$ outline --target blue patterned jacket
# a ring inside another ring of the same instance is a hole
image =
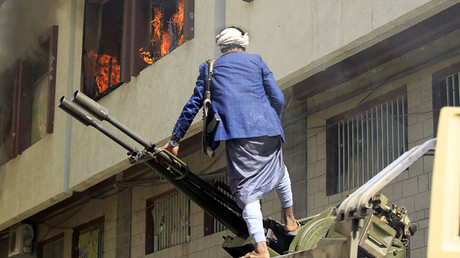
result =
[[[211,97],[213,110],[219,114],[221,120],[214,137],[215,142],[238,138],[248,138],[264,136],[281,136],[284,142],[284,135],[280,120],[284,105],[284,96],[277,84],[272,73],[259,55],[242,52],[234,52],[222,56],[215,61],[212,74]],[[193,94],[184,107],[173,130],[172,134],[182,139],[202,105],[203,101],[205,80],[207,72],[207,66],[204,62],[200,67],[200,72]]]

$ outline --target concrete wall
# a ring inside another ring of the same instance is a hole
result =
[[[411,26],[452,5],[458,1],[439,1],[413,0],[405,2],[385,0],[377,1],[355,0],[348,1],[328,0],[315,0],[311,1],[295,0],[282,2],[274,0],[255,1],[248,3],[241,1],[227,1],[227,24],[239,26],[248,31],[251,39],[248,51],[260,53],[279,81],[280,87],[284,89],[328,67],[333,64],[362,50]]]
[[[371,71],[310,99],[305,103],[304,110],[310,110],[326,102],[333,102],[336,98],[385,78],[391,78],[391,75],[403,74],[396,79],[391,79],[384,84],[371,95],[370,99],[402,86],[407,85],[408,109],[408,133],[409,149],[433,137],[432,74],[460,61],[460,57],[442,54],[460,46],[460,31],[456,31],[436,41],[393,60]],[[326,119],[356,106],[368,93],[367,92],[347,101],[338,103],[326,109],[311,115],[304,121],[307,125],[306,138],[308,149],[306,179],[306,208],[302,202],[296,207],[307,210],[307,215],[314,215],[333,205],[334,205],[356,189],[328,196],[326,194],[326,134],[324,129],[326,125]],[[426,257],[430,200],[431,178],[433,166],[433,156],[426,156],[413,163],[408,170],[404,172],[383,189],[382,193],[389,197],[390,203],[406,207],[410,218],[417,225],[418,229],[415,236],[411,237],[411,257]],[[411,67],[415,67],[412,72],[401,74],[402,70]],[[424,58],[430,59],[432,63],[425,63]],[[303,130],[303,125],[297,128]],[[298,191],[295,195],[301,195]]]
[[[42,224],[37,225],[37,231],[35,237],[36,243],[52,238],[64,232],[64,248],[63,257],[71,257],[72,247],[72,240],[73,228],[80,226],[104,215],[104,237],[103,241],[104,253],[104,257],[116,257],[117,252],[116,248],[117,238],[117,230],[118,224],[123,224],[123,219],[128,219],[131,217],[123,217],[117,214],[117,195],[109,195],[105,196],[100,196],[69,211]],[[34,257],[36,257],[36,249],[34,249]]]
[[[25,218],[68,196],[68,189],[64,171],[65,115],[56,110],[53,134],[48,135],[24,151],[22,154],[0,167],[0,217],[0,229],[4,229],[9,226],[20,221]],[[60,0],[62,1],[4,1],[0,7],[1,17],[1,43],[0,47],[2,62],[2,67],[14,65],[18,58],[22,57],[28,48],[38,43],[38,38],[43,34],[53,25],[59,25],[59,33],[56,87],[56,96],[65,94],[65,86],[67,82],[67,75],[69,44],[70,1]],[[78,80],[74,83],[78,86]]]

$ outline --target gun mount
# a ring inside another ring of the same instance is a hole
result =
[[[324,211],[320,214],[299,220],[302,226],[295,237],[284,234],[283,225],[272,219],[263,220],[270,256],[274,256],[306,250],[312,250],[311,255],[315,255],[315,250],[319,250],[319,254],[327,253],[331,257],[384,257],[391,253],[394,257],[406,257],[406,253],[409,246],[409,239],[416,231],[415,225],[411,223],[405,208],[393,205],[388,207],[388,198],[378,193],[382,188],[434,145],[435,138],[421,145],[409,150],[339,204]],[[245,222],[242,217],[242,211],[233,199],[227,196],[227,193],[214,187],[193,173],[185,163],[167,151],[144,139],[128,128],[110,116],[108,110],[77,90],[73,95],[72,100],[62,97],[57,106],[87,126],[92,126],[127,150],[130,163],[144,163],[189,197],[193,201],[236,235],[224,238],[223,248],[232,256],[239,257],[251,251],[254,247]],[[143,149],[138,149],[106,129],[93,116],[102,121],[107,121],[141,145]]]

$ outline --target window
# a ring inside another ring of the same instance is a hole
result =
[[[104,237],[104,217],[101,217],[92,221],[79,226],[75,228],[73,233],[72,256],[74,258],[102,258],[104,251],[103,243]]]
[[[30,146],[49,134],[53,132],[56,73],[58,26],[53,26],[39,39],[40,45],[29,49],[23,58],[19,59],[15,70],[14,85],[13,107],[12,130],[13,135],[10,153],[12,158],[21,153]]]
[[[190,241],[190,199],[182,193],[176,190],[172,190],[161,195],[147,200],[146,219],[146,254],[158,251]]]
[[[436,135],[439,117],[439,113],[441,108],[445,106],[460,106],[460,91],[459,87],[460,83],[460,63],[459,63],[437,72],[433,76],[432,84],[433,98],[433,109],[434,135]]]
[[[173,1],[163,0],[152,0],[151,2],[149,39],[148,49],[143,48],[139,49],[141,56],[146,63],[151,64],[159,59],[179,46],[184,42],[183,28],[184,22],[184,0]]]
[[[404,87],[386,94],[327,120],[328,128],[326,133],[327,137],[327,191],[328,195],[345,191],[362,185],[396,159],[408,149],[407,130],[407,101],[406,88]]]
[[[83,53],[82,71],[83,81],[82,89],[85,94],[96,100],[106,95],[118,87],[124,82],[129,82],[132,76],[137,76],[142,70],[179,46],[186,40],[193,38],[193,18],[194,0],[174,0],[110,0],[106,1],[100,0],[86,0],[85,7]]]
[[[221,222],[217,220],[206,212],[205,211],[204,218],[204,236],[210,235],[219,232],[223,231],[227,229]],[[228,176],[224,174],[225,175],[217,177],[209,182],[213,185],[219,190],[222,192],[226,193],[226,195],[234,200],[235,200],[235,198],[231,193],[230,187],[228,185]]]
[[[46,240],[39,242],[38,245],[37,252],[38,258],[63,258],[64,234],[65,233],[63,233],[56,236]]]

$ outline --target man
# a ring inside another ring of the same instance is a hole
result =
[[[284,96],[270,71],[259,55],[245,53],[249,40],[248,34],[237,28],[230,27],[224,30],[216,37],[216,42],[224,55],[216,60],[212,71],[211,94],[213,111],[220,115],[221,121],[214,135],[214,141],[225,141],[227,162],[230,186],[239,206],[243,209],[243,216],[255,244],[255,250],[244,257],[269,257],[263,226],[260,200],[276,189],[281,202],[287,232],[295,232],[300,227],[293,214],[291,185],[289,175],[284,164],[281,145],[284,140],[284,135],[281,125],[280,119],[284,106]],[[186,104],[174,128],[170,141],[163,147],[176,156],[178,152],[180,140],[185,134],[197,113],[202,106],[204,93],[204,88],[207,71],[207,66],[205,62],[199,66],[200,74],[197,80],[193,95]]]

